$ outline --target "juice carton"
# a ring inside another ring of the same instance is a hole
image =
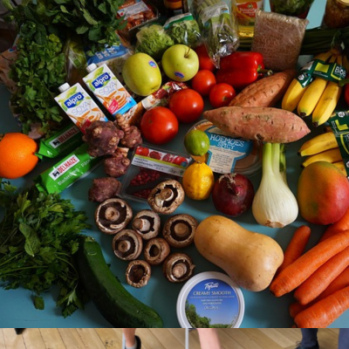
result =
[[[89,95],[82,87],[79,83],[78,83],[71,87],[68,83],[66,83],[59,87],[60,92],[63,92],[59,96],[55,97],[55,100],[75,124],[80,128],[83,133],[86,129],[92,122],[99,120],[100,121],[108,121],[108,119],[97,105]]]
[[[92,64],[87,67],[87,71],[91,73],[82,79],[88,87],[104,106],[112,115],[123,114],[136,105],[135,101],[115,76],[106,64],[99,67],[95,64]]]

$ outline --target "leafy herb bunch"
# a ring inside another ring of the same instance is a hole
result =
[[[83,286],[79,282],[79,277],[74,260],[74,256],[84,235],[79,234],[81,230],[89,227],[85,222],[87,218],[83,212],[75,211],[69,200],[61,199],[58,194],[50,194],[40,193],[34,188],[19,193],[16,189],[8,183],[0,180],[0,205],[6,208],[5,215],[0,225],[0,281],[6,289],[13,289],[21,286],[34,292],[34,303],[36,308],[44,309],[44,302],[41,293],[48,290],[54,285],[59,286],[59,294],[56,305],[62,307],[62,314],[65,318],[79,308],[82,308],[87,299]]]
[[[19,56],[11,71],[11,77],[17,84],[18,89],[11,99],[12,108],[21,121],[24,133],[29,133],[31,126],[36,123],[40,123],[42,133],[49,135],[50,130],[57,128],[63,119],[54,98],[58,93],[58,87],[67,80],[65,46],[69,39],[81,41],[90,55],[108,45],[113,45],[119,41],[115,30],[127,24],[122,20],[116,18],[117,10],[124,0],[24,0],[20,6],[13,7],[8,0],[3,0],[4,5],[11,10],[8,19],[16,22],[20,35],[18,44]]]

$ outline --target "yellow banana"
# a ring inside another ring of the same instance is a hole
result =
[[[308,86],[304,87],[301,84],[297,79],[293,79],[293,80],[289,86],[282,100],[282,109],[287,110],[293,112],[296,108],[306,90],[307,90]],[[330,49],[330,51],[323,53],[319,54],[313,58],[316,59],[321,60],[325,62],[332,56],[333,53]]]
[[[303,95],[298,105],[297,110],[299,116],[304,117],[311,115],[320,99],[328,84],[328,81],[322,78],[318,77],[309,85],[307,91]],[[336,61],[336,56],[332,54],[329,63],[332,63]]]
[[[313,113],[312,118],[313,125],[316,127],[323,124],[328,121],[335,109],[340,98],[341,93],[342,89],[337,82],[329,82],[318,103]],[[337,59],[338,64],[342,64],[342,56],[338,56],[338,61]]]
[[[327,151],[308,157],[302,164],[303,168],[308,166],[312,163],[319,161],[324,161],[332,163],[338,162],[342,160],[341,154],[339,148],[328,150]]]
[[[304,143],[303,144],[300,149],[298,153],[302,156],[309,156],[317,154],[331,149],[338,148],[338,143],[337,143],[335,135],[331,132],[327,132],[316,136],[309,140]]]
[[[297,110],[299,116],[304,117],[309,116],[314,110],[317,104],[326,88],[328,81],[317,76],[311,84],[310,84],[300,100],[298,105]]]
[[[286,92],[282,100],[282,109],[287,110],[293,112],[296,108],[299,102],[306,90],[307,90],[308,86],[304,87],[301,84],[297,79],[293,79]]]
[[[334,162],[333,165],[335,165],[346,177],[347,175],[347,174],[343,161],[338,161],[340,162]]]

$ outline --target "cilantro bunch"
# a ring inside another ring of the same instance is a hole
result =
[[[59,294],[56,305],[62,307],[62,314],[65,318],[79,308],[82,308],[87,299],[85,292],[79,281],[79,276],[75,266],[74,257],[83,236],[79,233],[84,229],[89,227],[85,222],[87,218],[83,212],[75,211],[69,200],[62,200],[58,194],[50,194],[40,193],[34,188],[20,193],[8,183],[0,180],[0,205],[6,209],[4,217],[0,225],[0,283],[6,289],[11,289],[22,287],[33,291],[35,308],[44,309],[44,302],[40,294],[48,290],[54,285],[59,286]]]

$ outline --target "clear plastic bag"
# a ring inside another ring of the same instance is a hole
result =
[[[264,12],[260,10],[256,14],[255,31],[251,50],[259,52],[263,55],[263,60],[266,68],[276,71],[283,71],[283,70],[296,68],[296,66],[301,48],[303,39],[305,34],[306,27],[309,22],[307,19],[301,19],[294,17],[274,13]]]
[[[220,58],[231,54],[236,51],[239,45],[238,27],[235,16],[231,14],[231,0],[222,1],[224,0],[193,0],[191,6],[193,15],[198,21],[205,46],[206,46],[208,53],[217,68],[220,66]]]
[[[175,44],[183,44],[188,46],[192,48],[195,48],[200,45],[201,37],[199,26],[197,22],[191,13],[183,14],[169,18],[164,25],[164,28],[170,37],[171,37]]]

